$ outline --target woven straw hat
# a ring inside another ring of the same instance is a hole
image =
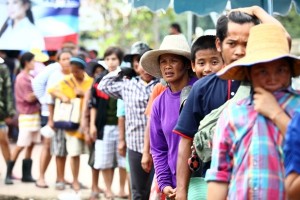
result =
[[[191,53],[189,52],[191,51],[188,43],[186,39],[183,35],[167,35],[163,40],[158,50],[152,50],[145,53],[141,58],[140,62],[145,71],[151,75],[158,78],[161,78],[162,76],[159,65],[159,61],[158,59],[161,55],[169,53],[171,54],[180,55],[185,57],[190,60]]]
[[[261,24],[251,28],[246,49],[246,56],[232,63],[221,70],[217,74],[220,78],[228,80],[247,80],[245,69],[247,67],[251,67],[256,64],[268,62],[283,58],[289,58],[291,61],[293,69],[293,76],[300,76],[300,59],[297,57],[290,54],[289,49],[288,41],[285,32],[282,27],[274,24]]]

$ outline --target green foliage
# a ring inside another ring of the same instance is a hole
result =
[[[276,17],[283,25],[289,33],[293,39],[300,38],[300,25],[299,27],[300,21],[300,16],[296,11],[295,6],[293,6],[287,16],[276,16]]]

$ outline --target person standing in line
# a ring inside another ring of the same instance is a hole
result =
[[[154,86],[158,81],[144,70],[140,64],[139,64],[136,71],[139,76],[128,79],[119,77],[120,67],[113,71],[112,71],[103,78],[97,88],[114,98],[123,99],[125,105],[126,141],[130,170],[130,175],[132,196],[132,200],[149,199],[150,189],[152,180],[153,172],[148,173],[143,170],[141,166],[141,162],[143,147],[143,141],[146,123],[146,117],[144,113],[150,94]]]
[[[36,97],[33,92],[31,83],[33,78],[30,74],[30,70],[34,69],[34,56],[31,52],[26,52],[21,56],[20,61],[22,72],[17,76],[15,84],[15,92],[16,104],[17,110],[19,114],[18,122],[19,126],[19,134],[16,147],[13,152],[11,161],[10,162],[8,170],[8,176],[11,177],[13,168],[16,161],[18,157],[20,152],[25,148],[26,149],[25,156],[23,160],[22,169],[22,182],[35,182],[31,174],[32,162],[31,156],[33,148],[35,143],[39,143],[41,141],[41,137],[39,132],[40,128],[40,105]]]
[[[286,199],[284,183],[284,176],[285,172],[283,163],[284,157],[282,149],[282,144],[286,130],[286,125],[289,120],[289,117],[293,118],[295,112],[300,110],[300,92],[291,88],[291,78],[296,77],[300,75],[300,59],[294,56],[289,53],[289,46],[285,31],[282,27],[275,24],[261,24],[251,28],[246,49],[246,56],[230,64],[217,73],[220,78],[226,80],[230,80],[249,81],[251,86],[251,94],[247,97],[237,102],[230,102],[223,111],[217,123],[213,140],[212,148],[212,157],[211,168],[207,171],[205,179],[208,181],[208,200],[223,199]],[[275,108],[273,101],[278,102]]]
[[[178,153],[177,178],[177,188],[176,199],[184,200],[187,199],[187,191],[191,173],[189,167],[186,163],[191,154],[191,149],[193,138],[198,129],[200,121],[213,110],[224,104],[227,100],[232,98],[235,94],[240,85],[240,81],[221,80],[216,74],[212,74],[201,79],[195,83],[191,91],[184,107],[181,113],[176,126],[173,132],[181,135]],[[277,24],[282,27],[279,21],[271,16],[261,8],[257,6],[251,6],[253,7],[244,8],[230,12],[227,16],[222,16],[218,19],[217,26],[217,34],[216,44],[217,50],[221,53],[225,66],[245,56],[245,50],[247,43],[250,28],[259,23],[270,23]],[[203,178],[205,175],[206,170],[210,167],[210,162],[203,164]],[[290,38],[287,32],[287,38]]]
[[[55,98],[59,98],[63,102],[70,102],[71,99],[80,98],[81,102],[85,94],[90,88],[92,84],[93,80],[85,73],[86,63],[84,60],[79,57],[70,57],[71,71],[71,75],[67,76],[55,86],[48,89],[48,92]],[[77,192],[83,188],[78,179],[79,174],[80,160],[80,155],[88,152],[87,147],[84,141],[84,134],[82,134],[80,129],[74,131],[64,130],[65,134],[66,142],[66,148],[69,156],[71,157],[70,160],[71,169],[73,177],[72,188]]]
[[[98,86],[107,72],[105,74],[101,74],[97,79],[91,90],[91,104],[90,102],[91,110],[91,126],[90,130],[91,134],[97,136],[97,139],[95,143],[95,159],[94,168],[102,170],[102,172],[106,187],[105,196],[108,200],[114,198],[114,195],[111,187],[113,179],[115,167],[118,166],[119,168],[120,178],[119,182],[120,186],[120,190],[118,196],[126,196],[125,189],[126,175],[127,175],[125,167],[126,167],[126,160],[124,156],[119,155],[118,150],[118,146],[119,132],[117,124],[118,124],[118,118],[116,117],[117,107],[117,100],[113,98],[109,97],[109,95],[102,91],[98,90]],[[119,47],[109,47],[104,54],[104,62],[107,67],[108,72],[114,71],[122,62],[124,53]]]
[[[43,147],[40,158],[40,175],[36,183],[36,186],[42,188],[48,188],[45,179],[45,173],[51,159],[51,155],[57,156],[55,159],[56,161],[57,178],[56,180],[55,189],[60,190],[64,190],[66,182],[64,178],[65,164],[67,154],[66,149],[65,143],[64,132],[62,129],[54,129],[53,117],[54,107],[54,101],[51,96],[47,91],[50,88],[58,84],[67,75],[71,74],[70,58],[72,57],[72,53],[68,50],[60,50],[57,55],[57,62],[50,65],[33,80],[33,88],[36,95],[45,103],[48,108],[49,116],[48,114],[47,125],[56,132],[52,137],[44,137],[43,143]]]
[[[2,63],[5,61],[0,57],[0,145],[2,153],[3,156],[7,164],[7,171],[4,183],[8,185],[13,183],[8,169],[12,163],[10,162],[11,158],[11,154],[9,145],[8,132],[8,128],[7,123],[11,123],[13,117],[15,113],[12,91],[10,76],[9,71],[6,65]]]

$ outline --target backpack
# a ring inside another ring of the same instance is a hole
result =
[[[199,125],[198,130],[194,137],[193,142],[194,149],[196,153],[200,159],[203,163],[208,162],[211,160],[212,150],[212,142],[216,124],[219,117],[222,112],[226,106],[230,103],[234,103],[249,96],[250,92],[250,87],[247,83],[246,85],[243,81],[239,87],[234,97],[227,101],[221,106],[220,107],[213,110],[201,120]]]

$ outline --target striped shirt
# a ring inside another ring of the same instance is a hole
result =
[[[213,147],[211,167],[206,174],[206,181],[226,182],[229,183],[228,194],[228,199],[285,199],[284,180],[284,172],[282,142],[283,138],[278,128],[274,125],[272,121],[259,114],[255,111],[250,97],[239,102],[230,104],[224,110],[217,123],[216,130],[213,141]],[[280,105],[290,117],[294,116],[295,108],[300,108],[300,93],[288,88],[287,90],[274,93],[275,96]]]
[[[141,153],[143,152],[144,137],[144,133],[146,125],[147,119],[144,113],[147,105],[148,100],[153,88],[158,81],[159,80],[155,79],[146,84],[140,77],[135,77],[130,80],[128,79],[119,79],[118,76],[120,69],[114,70],[116,71],[111,72],[103,78],[98,86],[98,89],[106,93],[111,97],[116,98],[123,99],[125,104],[125,108],[126,120],[125,119],[126,126],[126,139],[127,147],[131,150]]]
[[[32,88],[35,95],[38,99],[42,106],[42,115],[44,116],[48,116],[49,114],[47,103],[47,91],[46,93],[47,83],[49,78],[51,74],[58,70],[61,70],[61,65],[57,62],[49,65],[41,72],[36,76],[34,78],[32,82]]]

